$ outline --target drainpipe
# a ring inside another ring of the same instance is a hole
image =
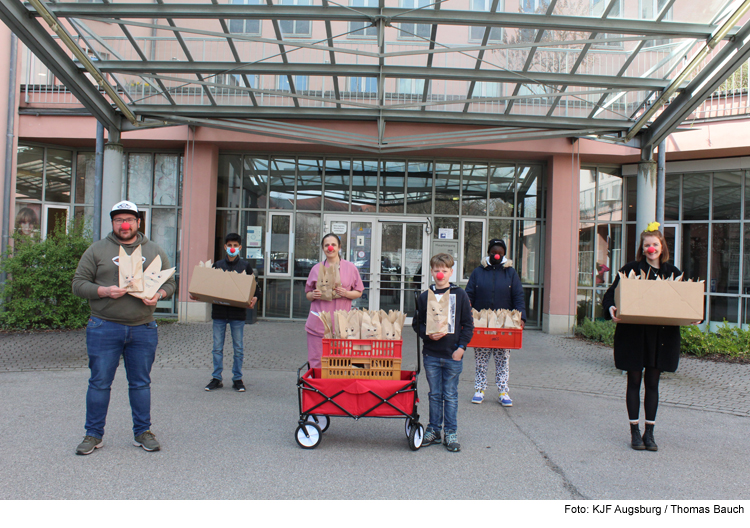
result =
[[[14,142],[14,133],[16,105],[16,93],[18,40],[15,34],[11,32],[10,53],[10,64],[9,79],[6,148],[4,179],[3,204],[2,235],[0,247],[1,252],[0,255],[4,255],[7,250],[8,246],[10,231],[10,221],[12,169],[14,156],[13,148]],[[0,283],[5,284],[7,273],[0,274]]]
[[[665,214],[664,208],[665,206],[665,165],[666,141],[664,140],[658,145],[657,168],[656,197],[656,220],[660,225],[663,233],[664,218]]]
[[[104,138],[104,127],[102,123],[97,121],[96,143],[95,164],[94,201],[93,222],[93,241],[95,242],[101,239],[102,196],[103,168]]]

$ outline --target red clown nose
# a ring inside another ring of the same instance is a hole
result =
[[[130,224],[126,222],[122,224],[122,229],[125,230],[129,230],[131,226],[130,225]]]
[[[334,250],[334,246],[330,245],[328,245],[327,248],[328,251],[331,252]]]
[[[493,258],[496,260],[499,260],[500,259],[500,255],[499,254],[495,254]]]
[[[436,275],[436,277],[438,280],[442,280],[444,277],[445,276],[444,273],[440,272],[439,271]]]
[[[646,249],[646,251],[647,253],[652,254],[656,253],[656,249],[654,247],[650,247]]]

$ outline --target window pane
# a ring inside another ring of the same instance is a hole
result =
[[[381,163],[380,198],[379,211],[386,213],[404,213],[404,196],[405,174],[406,162],[393,162],[389,161]]]
[[[622,266],[621,251],[622,226],[617,224],[604,224],[597,227],[597,241],[595,271],[595,285],[609,286],[613,281],[617,271]]]
[[[707,220],[709,211],[709,174],[686,174],[683,178],[683,220]]]
[[[294,276],[307,278],[313,266],[319,261],[320,253],[321,223],[320,214],[314,214],[298,213],[296,216],[294,244]]]
[[[507,219],[499,219],[501,220],[490,219],[489,222],[488,240],[495,239],[501,239],[506,242],[508,257],[509,258],[515,261],[518,257],[514,252],[512,241],[513,220]]]
[[[437,215],[434,219],[435,224],[433,234],[434,239],[439,239],[440,229],[444,228],[453,230],[451,239],[458,240],[458,231],[459,221],[457,217],[437,217]]]
[[[518,206],[518,216],[529,218],[542,218],[543,216],[541,191],[542,187],[542,166],[531,166],[529,167],[519,167],[518,174],[517,192]]]
[[[78,153],[76,163],[76,176],[75,199],[75,203],[82,203],[93,204],[94,200],[95,172],[95,153]]]
[[[287,279],[266,279],[266,290],[265,297],[266,301],[265,312],[265,317],[290,318],[290,306],[291,280]]]
[[[707,280],[708,248],[708,224],[682,224],[682,270],[685,274],[685,278]]]
[[[596,198],[595,194],[596,182],[596,170],[581,169],[580,174],[579,206],[580,216],[580,221],[589,220],[593,221],[595,217],[595,204]]]
[[[226,235],[233,232],[237,233],[239,212],[235,211],[217,211],[215,242],[214,262],[219,260],[225,258],[226,254],[224,250],[224,242]]]
[[[422,291],[421,287],[423,275],[422,265],[423,253],[423,239],[425,235],[425,230],[422,224],[406,224],[406,241],[405,241],[406,253],[404,260],[404,308],[403,312],[411,316],[415,310],[413,291]]]
[[[293,311],[292,316],[293,318],[306,319],[308,316],[310,311],[311,303],[306,297],[305,288],[306,280],[295,280],[293,284]]]
[[[326,160],[325,175],[325,203],[324,207],[325,211],[349,211],[349,204],[350,176],[351,162],[348,160]]]
[[[267,190],[268,182],[268,161],[265,159],[251,158],[245,158],[244,165],[244,172],[242,184],[243,200],[243,207],[250,208],[258,208],[262,209],[266,207]]]
[[[676,221],[679,219],[679,199],[680,175],[666,175],[665,180],[665,195],[664,216],[667,221],[671,220]]]
[[[285,274],[289,272],[289,255],[291,228],[291,217],[285,214],[283,215],[275,215],[271,217],[269,267],[270,273],[274,273]]]
[[[42,200],[42,189],[44,162],[44,149],[40,147],[31,147],[19,145],[17,155],[16,198]]]
[[[217,195],[217,207],[228,207],[230,208],[239,207],[240,191],[241,157],[237,155],[219,155],[218,172]]]
[[[408,166],[407,193],[407,214],[431,214],[432,210],[432,184],[433,180],[432,167],[432,163],[428,163],[410,162]]]
[[[541,278],[539,272],[539,260],[542,246],[541,233],[541,222],[531,221],[523,221],[519,223],[519,235],[514,255],[507,257],[513,260],[516,269],[523,284],[538,284]]]
[[[714,173],[713,182],[713,207],[712,212],[714,220],[737,219],[741,218],[741,199],[742,195],[741,184],[745,172],[723,172],[721,173]]]
[[[127,176],[128,178],[128,200],[138,204],[149,205],[151,198],[151,188],[153,172],[153,166],[152,155],[148,153],[132,153],[127,156],[128,166]]]
[[[180,156],[172,154],[155,154],[155,171],[153,201],[153,205],[175,205],[177,201],[177,189],[180,164]]]
[[[239,233],[243,239],[244,258],[249,261],[259,276],[264,275],[265,271],[264,260],[265,250],[266,212],[250,211],[244,211],[242,215],[242,222]]]
[[[592,318],[592,308],[593,290],[587,290],[579,289],[577,296],[577,323],[580,324],[585,317]]]
[[[269,209],[293,209],[295,177],[295,160],[291,159],[272,159],[270,173],[270,192]]]
[[[619,171],[616,173],[600,170],[598,173],[599,181],[597,193],[598,205],[598,217],[599,221],[621,221],[623,204],[622,193],[622,180],[619,176]]]
[[[402,249],[403,237],[403,224],[399,223],[382,225],[382,235],[380,291],[380,308],[386,311],[393,310],[400,310],[401,288],[403,257]]]
[[[579,231],[579,247],[578,251],[579,255],[578,261],[578,286],[592,286],[593,273],[594,267],[594,228],[593,224],[585,223],[581,223]]]
[[[478,222],[468,221],[464,223],[463,244],[463,275],[462,279],[468,280],[473,270],[481,265],[481,258],[486,254],[483,242],[483,222]]]
[[[710,291],[721,293],[739,293],[740,224],[712,224],[712,254]]]
[[[526,312],[527,319],[526,320],[526,327],[534,326],[538,325],[540,312],[541,290],[533,288],[523,288],[524,293]]]
[[[75,206],[74,209],[74,221],[78,224],[79,222],[83,222],[84,228],[87,229],[92,229],[93,221],[93,206]]]
[[[376,212],[377,190],[378,161],[365,161],[359,160],[353,163],[352,172],[352,204],[351,208],[352,212],[357,212],[372,213]]]
[[[72,169],[72,152],[63,150],[49,149],[47,151],[46,173],[45,196],[45,201],[61,202],[70,203],[71,199]]]
[[[168,208],[170,209],[151,208],[151,226],[150,239],[162,247],[167,254],[170,263],[170,267],[174,266],[176,261],[175,254],[177,239],[176,209]]]
[[[459,214],[460,184],[460,172],[461,168],[459,163],[436,164],[435,215]]]
[[[637,185],[635,177],[628,177],[624,179],[627,186],[627,221],[636,221],[637,203],[637,191],[636,189]]]
[[[738,297],[709,296],[710,308],[710,317],[709,330],[716,331],[718,327],[722,325],[725,321],[734,327],[738,322]]]
[[[298,210],[310,210],[319,211],[321,207],[323,169],[321,160],[312,160],[300,159],[298,167],[297,190],[297,200],[296,202]]]
[[[487,199],[488,169],[487,165],[479,164],[463,164],[463,192],[461,201],[462,205],[462,214],[470,216],[485,216],[487,213]]]

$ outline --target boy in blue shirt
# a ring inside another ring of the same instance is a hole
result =
[[[460,451],[457,434],[458,380],[463,367],[462,360],[467,346],[473,335],[473,321],[469,299],[464,290],[449,281],[454,263],[452,256],[445,253],[438,253],[430,259],[431,275],[435,283],[429,286],[439,301],[445,295],[449,295],[448,331],[444,333],[426,335],[426,319],[428,300],[428,291],[422,292],[417,303],[418,314],[414,317],[412,325],[423,341],[424,368],[430,389],[429,395],[429,424],[424,435],[422,447],[441,443],[441,430],[445,429],[444,444],[449,451],[454,452]]]

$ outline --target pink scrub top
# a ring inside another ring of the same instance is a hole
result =
[[[353,263],[345,260],[340,260],[340,275],[342,286],[349,291],[364,291],[364,286],[359,271]],[[326,301],[319,299],[312,301],[310,311],[319,313],[325,311],[332,314],[336,310],[350,311],[353,300],[344,298],[339,298],[332,301]],[[308,333],[322,338],[324,334],[324,328],[321,320],[314,314],[310,313],[306,323],[305,328]],[[324,265],[328,266],[328,260],[317,264],[312,269],[308,277],[305,288],[305,293],[315,291],[320,266]]]

